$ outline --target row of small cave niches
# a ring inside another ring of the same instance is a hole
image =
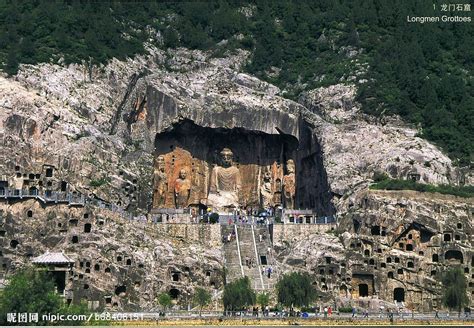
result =
[[[91,261],[87,260],[82,260],[84,261],[76,262],[75,267],[80,270],[82,270],[86,273],[91,273],[91,270],[95,272],[99,272],[103,271],[105,273],[112,273],[111,267],[102,263],[102,261],[96,262],[92,267]],[[132,258],[127,258],[119,254],[116,259],[119,264],[128,266],[132,266],[132,264],[136,264],[137,268],[141,269],[145,268],[143,263],[134,263]],[[83,278],[80,274],[79,278],[81,279]]]
[[[112,271],[111,267],[107,265],[102,264],[102,261],[97,262],[92,266],[90,261],[84,260],[75,264],[75,268],[82,270],[86,273],[91,273],[91,271],[97,272],[101,272],[102,268],[104,273],[111,273]],[[191,273],[191,269],[188,267],[184,267],[183,270],[170,270],[170,280],[174,282],[178,282],[182,280],[183,275],[188,275]],[[116,264],[120,265],[131,266],[135,264],[131,258],[123,255],[116,255]],[[205,270],[205,277],[211,277],[213,270]],[[136,266],[140,269],[144,269],[144,264],[139,262]],[[79,274],[78,278],[81,279],[84,277],[83,274]],[[216,285],[211,283],[212,286]]]
[[[68,184],[65,180],[56,181],[55,173],[55,168],[51,166],[43,166],[40,173],[36,172],[22,172],[22,168],[17,164],[15,167],[15,177],[18,179],[23,179],[23,184],[22,188],[26,189],[30,188],[30,191],[37,191],[37,187],[44,187],[48,189],[56,189],[62,191],[67,191]],[[0,187],[6,187],[6,185],[1,185]]]
[[[31,180],[37,179],[38,181],[43,176],[47,178],[52,178],[54,173],[54,167],[50,166],[44,166],[41,173],[32,173],[34,172],[26,173],[22,173],[21,171],[22,169],[20,165],[15,165],[14,169],[16,173],[16,177],[21,178],[21,177],[30,179]]]
[[[57,226],[60,232],[67,232],[67,227],[80,227],[79,220],[80,219],[70,218],[66,224],[58,221]],[[87,213],[83,214],[83,218],[88,221],[82,224],[82,228],[81,229],[83,233],[87,234],[93,232],[93,222],[91,222],[89,218],[91,216]],[[15,239],[11,239],[9,245],[10,249],[16,249],[21,245],[19,240]],[[105,220],[100,218],[96,218],[96,223],[98,227],[104,226]],[[25,212],[26,218],[33,218],[34,214],[33,210],[30,209]],[[79,236],[74,234],[71,238],[70,242],[74,244],[79,242]],[[0,232],[0,237],[2,238],[7,237],[7,231],[2,229]],[[32,257],[33,255],[29,253],[28,257]],[[0,251],[0,256],[4,256],[3,255]]]
[[[463,223],[457,221],[456,226],[456,230],[461,231],[460,234],[454,231],[447,231],[443,232],[443,241],[451,241],[452,239],[456,240],[460,240],[463,233],[462,229],[464,228]],[[414,230],[419,234],[419,238],[421,242],[429,242],[431,238],[434,234],[428,230],[424,229],[414,228],[412,226],[410,230]],[[376,225],[370,226],[370,235],[375,236],[380,236],[384,237],[387,236],[387,228],[382,226]],[[355,220],[354,223],[354,229],[356,233],[360,231],[360,223]],[[414,239],[413,234],[407,233],[407,239]]]
[[[94,264],[89,260],[83,260],[75,263],[76,272],[70,270],[70,281],[85,280],[82,284],[82,289],[87,291],[90,287],[87,275],[92,272],[98,273],[103,272],[107,274],[114,274],[114,270],[110,265],[106,265],[100,260]],[[179,270],[173,269],[169,271],[169,278],[172,283],[187,283],[186,279],[183,280],[183,275],[188,277],[191,273],[191,268],[186,266]],[[127,285],[117,285],[113,294],[104,296],[106,306],[118,306],[118,303],[113,302],[114,296],[119,297],[124,297],[128,294]],[[216,270],[209,269],[205,271],[205,277],[208,278],[208,283],[210,287],[217,288],[218,281],[212,278],[212,277],[216,276]],[[115,258],[116,264],[130,266],[135,265],[134,261],[130,258],[124,255],[117,255]],[[173,299],[177,299],[181,294],[179,287],[176,286],[171,288],[168,292]],[[137,288],[141,288],[141,281],[137,280],[131,284],[131,287]],[[143,263],[138,263],[137,266],[140,270],[144,268]]]
[[[420,267],[422,262],[428,259],[418,259],[414,257],[396,256],[392,255],[384,256],[381,248],[377,248],[376,252],[380,254],[373,258],[370,250],[366,249],[362,252],[365,258],[363,263],[376,269],[387,269],[387,278],[392,279],[401,279],[405,278],[405,272],[412,273],[416,273],[425,270]],[[449,249],[440,254],[434,252],[431,256],[431,263],[426,263],[428,270],[430,276],[439,278],[438,274],[442,273],[440,265],[464,265],[463,270],[466,275],[468,275],[473,271],[466,262],[465,257],[460,250],[453,249]],[[362,242],[356,242],[352,248],[362,248]],[[474,254],[471,257],[471,267],[474,267]],[[420,250],[419,255],[424,257],[424,252]],[[469,278],[474,279],[474,271]],[[472,281],[469,286],[474,288],[474,284]]]

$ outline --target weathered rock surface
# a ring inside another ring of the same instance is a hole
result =
[[[414,177],[422,183],[437,184],[458,184],[463,177],[459,170],[453,166],[452,161],[436,147],[425,140],[416,136],[417,131],[395,118],[389,119],[383,124],[360,114],[359,105],[354,101],[355,91],[354,86],[336,85],[326,88],[316,89],[303,96],[302,102],[314,113],[319,113],[323,116],[307,114],[307,119],[313,123],[324,153],[324,164],[332,192],[340,196],[351,193],[359,189],[365,189],[375,173],[384,173],[392,178],[405,179]]]
[[[462,173],[435,146],[416,136],[417,131],[394,119],[381,123],[360,114],[353,86],[338,85],[307,92],[298,103],[280,97],[278,88],[238,71],[248,55],[244,51],[220,60],[198,51],[181,50],[165,52],[150,48],[150,54],[122,62],[115,60],[90,72],[80,65],[61,66],[46,64],[23,67],[15,78],[0,77],[1,188],[64,192],[114,204],[137,214],[147,214],[152,204],[153,172],[157,135],[173,131],[180,122],[188,120],[203,128],[244,130],[259,135],[283,134],[298,144],[293,153],[297,169],[297,206],[313,208],[319,215],[338,214],[339,224],[337,231],[320,231],[316,228],[290,228],[274,241],[278,273],[299,270],[310,272],[325,301],[338,294],[343,304],[351,297],[366,301],[376,296],[393,303],[395,288],[402,288],[409,306],[426,309],[438,304],[440,292],[439,275],[449,264],[461,262],[468,278],[472,280],[472,201],[433,194],[372,192],[367,189],[375,172],[384,172],[394,178],[416,178],[425,183],[472,183],[472,172]],[[7,275],[47,250],[65,251],[77,261],[67,281],[76,298],[86,296],[93,306],[114,306],[125,309],[152,308],[157,292],[178,290],[181,305],[196,286],[222,287],[223,252],[220,246],[220,231],[209,226],[152,224],[126,220],[115,212],[93,208],[51,204],[44,206],[37,200],[2,201],[1,241],[3,273]],[[85,223],[91,223],[92,232],[84,232]],[[260,154],[253,149],[247,149],[247,155]],[[450,241],[442,242],[448,233]]]

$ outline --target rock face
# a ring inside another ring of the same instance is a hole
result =
[[[149,48],[149,54],[123,62],[115,61],[92,71],[92,81],[80,65],[62,67],[49,64],[23,67],[15,78],[0,77],[0,132],[2,143],[0,167],[1,251],[2,270],[6,277],[31,259],[48,251],[64,252],[76,262],[65,276],[66,298],[75,302],[85,297],[93,308],[152,309],[157,294],[168,291],[183,307],[198,284],[217,291],[223,287],[224,250],[219,226],[193,224],[197,214],[207,208],[211,194],[224,197],[215,190],[236,192],[231,197],[237,208],[254,210],[266,206],[284,206],[312,210],[320,217],[338,214],[338,225],[274,225],[274,265],[278,274],[293,270],[309,271],[325,302],[337,297],[342,305],[355,298],[363,305],[378,306],[371,299],[377,297],[383,301],[403,300],[410,307],[427,309],[439,304],[441,272],[451,263],[460,262],[469,280],[473,253],[471,239],[473,201],[431,194],[375,192],[367,190],[374,174],[383,172],[394,178],[412,178],[424,183],[458,183],[469,180],[434,146],[416,136],[416,131],[395,120],[377,122],[360,114],[353,86],[339,85],[313,90],[303,95],[299,103],[282,98],[278,88],[238,71],[248,55],[244,52],[219,60],[199,51],[178,50],[167,52]],[[184,218],[189,224],[164,224],[156,222],[158,213],[170,213],[169,222]],[[219,155],[224,148],[229,148],[233,156],[231,165],[224,165]],[[246,230],[245,241],[251,255],[251,234]]]
[[[355,91],[354,86],[335,85],[331,87],[318,89],[312,91],[302,97],[302,101],[312,112],[323,115],[308,115],[308,120],[312,121],[324,151],[325,165],[333,192],[339,195],[343,195],[360,184],[366,184],[373,176],[374,172],[383,172],[393,178],[405,179],[414,177],[422,183],[439,184],[459,184],[463,179],[460,171],[454,167],[450,159],[431,144],[416,136],[417,131],[407,126],[397,119],[390,119],[383,124],[360,114],[358,104],[354,101]]]
[[[162,225],[140,220],[130,220],[119,213],[94,207],[72,207],[64,204],[45,206],[38,201],[31,199],[18,203],[1,205],[2,266],[5,274],[13,272],[34,257],[53,250],[70,254],[75,263],[66,271],[62,281],[65,299],[72,302],[87,300],[92,309],[107,308],[138,310],[151,310],[158,306],[155,299],[160,292],[168,292],[176,299],[190,298],[196,285],[213,290],[217,290],[223,287],[223,264],[219,227],[208,225]]]

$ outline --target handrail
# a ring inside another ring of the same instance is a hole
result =
[[[263,279],[261,267],[259,259],[258,254],[255,237],[255,234],[253,225],[251,225],[251,229],[253,241],[253,243],[256,259],[258,265],[258,269],[261,283],[262,284],[262,288],[265,289]]]
[[[234,228],[236,236],[237,249],[238,251],[239,263],[241,270],[242,277],[245,277],[244,270],[242,263],[241,253],[240,249],[238,233],[237,225],[234,224]]]

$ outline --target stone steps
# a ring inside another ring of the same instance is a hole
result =
[[[268,230],[266,226],[254,226],[254,236],[252,233],[252,227],[249,225],[237,225],[237,230],[242,264],[245,276],[249,277],[252,288],[258,291],[265,291],[273,288],[277,281],[277,272],[272,253],[272,247]],[[239,261],[239,256],[237,244],[237,240],[235,238],[232,242],[224,244],[224,249],[226,272],[226,280],[230,282],[242,277],[241,267]],[[234,225],[221,227],[222,236],[226,236],[234,230]],[[263,268],[267,268],[271,266],[273,270],[270,280],[265,273],[262,273]],[[253,266],[249,268],[246,264],[246,256],[253,262]],[[266,256],[267,265],[261,265],[261,256]],[[262,241],[260,242],[259,237],[260,233],[262,236]],[[258,259],[255,252],[255,247],[257,249]]]
[[[237,245],[237,241],[234,239],[233,241],[224,243],[225,269],[226,267],[226,278],[227,282],[231,282],[238,279],[242,278],[241,268]],[[221,235],[226,236],[234,230],[233,224],[230,226],[221,226]]]

